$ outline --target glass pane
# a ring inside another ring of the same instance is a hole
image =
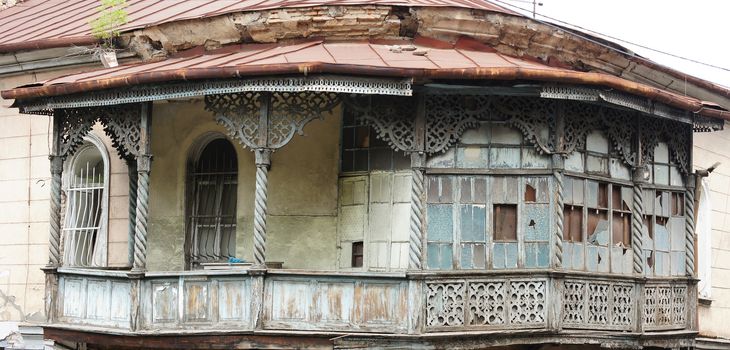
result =
[[[490,148],[489,158],[490,156],[490,166],[496,168],[520,168],[520,148]]]
[[[598,131],[593,131],[587,135],[586,142],[586,150],[589,151],[605,154],[607,154],[609,149],[609,144],[608,140],[602,132]]]
[[[574,152],[565,159],[565,169],[569,171],[580,172],[584,172],[583,159],[583,152]]]
[[[352,152],[353,158],[353,164],[352,171],[367,171],[369,167],[368,151],[364,150],[360,150]]]
[[[436,177],[428,177],[428,190],[427,201],[430,203],[449,203],[453,202],[452,190],[452,186],[453,178],[446,176],[440,176]]]
[[[488,153],[486,148],[476,147],[462,147],[457,148],[457,159],[456,166],[459,168],[483,168],[487,167],[487,163]]]
[[[486,178],[482,177],[459,177],[460,193],[460,203],[486,203]]]
[[[604,174],[608,174],[608,157],[597,156],[589,154],[586,161],[586,172],[592,172]]]
[[[658,143],[654,150],[654,162],[659,163],[669,163],[669,152],[667,144],[663,142],[659,142],[661,143]]]
[[[427,237],[428,241],[452,242],[453,238],[453,214],[452,205],[448,204],[427,204]]]
[[[468,205],[460,205],[461,237],[461,241],[484,242],[486,239],[486,209],[485,205]]]
[[[370,170],[392,170],[392,159],[393,151],[388,148],[384,148],[380,149],[371,149],[370,154]]]
[[[659,165],[657,164],[653,166],[654,172],[654,183],[656,184],[665,185],[669,185],[669,166],[667,165]]]

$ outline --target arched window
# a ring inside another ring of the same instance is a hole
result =
[[[63,229],[64,237],[64,265],[71,266],[106,266],[106,243],[108,200],[108,157],[100,141],[90,136],[67,165],[66,192],[66,205],[65,220]]]
[[[195,160],[190,173],[190,179],[192,199],[189,203],[189,216],[188,220],[189,238],[188,261],[194,265],[205,263],[223,261],[235,256],[237,185],[238,172],[236,151],[233,146],[228,140],[220,138],[207,142]]]

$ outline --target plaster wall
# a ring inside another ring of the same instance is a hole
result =
[[[321,120],[315,120],[305,127],[305,136],[295,135],[291,142],[273,154],[269,178],[267,232],[267,261],[284,262],[284,268],[332,269],[336,267],[336,238],[337,182],[339,155],[340,113],[338,109]],[[207,133],[227,134],[224,128],[216,124],[213,115],[205,109],[201,99],[158,103],[153,106],[152,143],[153,156],[150,191],[150,217],[148,235],[148,270],[184,270],[186,168],[191,160],[189,154]],[[253,153],[233,140],[238,154],[238,176],[236,256],[250,262],[253,258],[253,209],[255,186],[255,167]]]
[[[726,123],[724,131],[709,133],[695,133],[694,140],[693,162],[695,168],[706,168],[719,161],[721,165],[709,176],[710,198],[712,209],[712,253],[710,257],[699,255],[697,259],[710,259],[711,264],[711,295],[712,303],[708,305],[702,305],[698,306],[700,336],[730,338],[730,328],[727,324],[727,320],[730,319],[730,150],[730,125]]]
[[[13,102],[0,98],[0,321],[44,321],[44,275],[40,268],[48,263],[49,202],[50,196],[49,133],[51,129],[51,117],[19,114],[17,109],[7,107]],[[85,66],[64,70],[55,70],[13,75],[0,76],[0,91],[73,72],[86,71],[97,67]],[[117,179],[124,182],[128,181],[117,172],[126,172],[126,167],[120,169],[116,155],[106,139],[111,162],[110,202],[115,203],[127,200],[113,197],[123,196],[114,185]],[[111,236],[108,260],[111,265],[125,264],[126,260],[126,235],[122,237]],[[123,210],[110,209],[110,225],[123,215],[121,211],[127,211],[126,205]],[[113,247],[125,245],[123,258],[112,254]],[[104,138],[103,133],[96,133]]]

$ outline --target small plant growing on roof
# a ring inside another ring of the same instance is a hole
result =
[[[118,65],[114,48],[114,40],[119,36],[121,26],[127,23],[126,0],[100,0],[101,4],[97,9],[99,16],[88,23],[91,27],[91,32],[93,36],[100,40],[100,44],[97,53],[105,67],[114,67]]]

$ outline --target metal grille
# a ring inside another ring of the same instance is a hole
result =
[[[103,208],[104,191],[103,162],[100,158],[98,161],[87,161],[77,165],[73,174],[70,178],[70,182],[67,191],[67,208],[66,221],[63,229],[65,238],[64,257],[64,264],[71,266],[94,266],[94,256],[97,249],[97,239],[101,226],[101,219]]]
[[[235,255],[236,210],[237,193],[237,160],[235,151],[230,143],[223,139],[218,139],[209,143],[204,149],[195,165],[193,175],[193,194],[192,213],[190,217],[190,227],[192,231],[192,243],[191,262],[196,263],[215,262],[225,260]]]

